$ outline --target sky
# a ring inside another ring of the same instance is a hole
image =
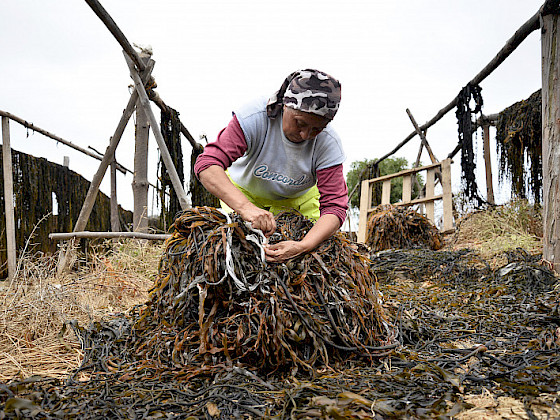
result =
[[[332,125],[342,138],[346,154],[345,173],[354,161],[382,157],[414,130],[406,111],[407,107],[420,125],[432,118],[493,58],[520,26],[536,13],[544,0],[424,0],[378,1],[236,0],[149,1],[145,0],[99,0],[131,43],[152,47],[157,90],[165,103],[177,110],[184,125],[196,139],[204,135],[212,142],[230,120],[232,110],[255,97],[273,95],[287,75],[301,68],[317,68],[339,79],[342,85],[342,103]],[[131,79],[120,46],[84,0],[0,0],[0,38],[3,56],[0,62],[0,108],[82,147],[105,151],[130,96]],[[540,32],[535,30],[503,64],[481,83],[485,114],[493,114],[529,96],[541,86],[541,55]],[[11,121],[11,148],[61,164],[68,155],[71,169],[91,180],[100,162]],[[453,110],[426,133],[436,158],[444,159],[458,143],[456,118]],[[116,151],[117,162],[133,170],[134,132],[132,119]],[[117,174],[119,203],[132,210],[132,175]],[[158,152],[154,136],[150,135],[149,182],[156,184]],[[497,201],[507,201],[510,192],[499,186],[495,142],[491,146]],[[482,152],[482,135],[480,130],[476,138],[478,181],[481,191],[485,191]],[[417,136],[393,156],[415,161],[420,141]],[[453,192],[461,189],[459,155],[452,166]],[[189,168],[190,144],[183,138],[184,167]],[[106,193],[110,192],[109,173],[100,187]],[[151,190],[149,207],[155,208],[155,196]],[[429,158],[424,154],[421,161],[428,164]],[[159,122],[159,109],[152,107]]]

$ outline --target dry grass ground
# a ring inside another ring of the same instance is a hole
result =
[[[456,232],[447,238],[446,249],[455,249],[470,248],[477,251],[482,257],[495,265],[500,265],[505,261],[498,258],[506,251],[522,248],[531,254],[542,254],[542,217],[541,210],[525,200],[517,200],[504,205],[487,210],[470,213],[460,218],[456,223],[457,227]]]
[[[162,248],[161,244],[156,245],[131,240],[109,244],[113,251],[107,252],[104,246],[103,251],[91,253],[87,262],[83,262],[77,270],[63,276],[56,276],[56,259],[52,256],[27,255],[20,261],[17,275],[12,282],[3,282],[0,291],[1,308],[0,313],[0,381],[8,381],[15,378],[24,378],[34,375],[64,377],[79,365],[83,356],[80,344],[68,323],[74,319],[81,325],[86,325],[110,313],[126,311],[133,306],[146,301],[148,291],[155,277]]]
[[[11,283],[3,282],[0,288],[0,383],[36,375],[64,378],[79,365],[83,356],[80,345],[70,327],[69,321],[75,320],[82,326],[112,313],[125,312],[135,305],[145,302],[158,269],[162,245],[130,240],[113,243],[108,243],[88,256],[88,261],[81,262],[78,269],[62,277],[56,275],[56,257],[39,256],[28,253],[20,260],[17,276]],[[472,248],[497,266],[504,263],[500,259],[504,250],[520,247],[534,254],[540,254],[542,222],[539,210],[525,202],[519,201],[496,209],[469,214],[458,222],[458,231],[446,238],[446,249]],[[499,397],[489,394],[465,396],[466,400],[476,406],[457,415],[457,419],[477,419],[528,418],[522,402],[511,398]],[[534,413],[538,418],[560,418],[560,409],[555,412],[545,408]]]

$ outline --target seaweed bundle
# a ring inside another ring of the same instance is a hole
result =
[[[238,363],[265,371],[299,368],[310,370],[316,366],[345,361],[361,355],[371,357],[385,353],[393,346],[394,334],[384,316],[374,277],[370,271],[367,256],[340,234],[329,239],[312,252],[283,264],[266,264],[262,244],[265,237],[258,231],[254,231],[236,215],[231,217],[211,207],[200,207],[187,211],[177,218],[160,265],[160,271],[148,303],[133,327],[135,352],[141,359],[154,361],[154,369],[178,368],[187,371],[195,366]],[[271,241],[298,240],[311,228],[312,223],[298,214],[285,212],[277,216],[277,232]]]
[[[483,99],[481,93],[482,88],[478,85],[474,85],[469,82],[460,92],[457,97],[457,104],[456,115],[458,122],[458,127],[459,143],[461,146],[461,161],[462,181],[464,190],[463,193],[468,200],[475,202],[480,206],[486,201],[480,196],[475,174],[476,163],[474,147],[472,136],[476,131],[476,124],[473,119],[473,115],[480,114],[483,106]],[[471,104],[474,104],[474,108],[471,108]]]
[[[161,112],[161,132],[170,156],[177,173],[181,186],[184,182],[184,177],[183,156],[181,144],[181,134],[179,114],[174,108],[167,107],[166,110]],[[171,178],[164,164],[162,156],[159,157],[158,168],[159,175],[158,182],[161,184],[159,190],[159,198],[162,209],[160,216],[160,224],[167,227],[173,223],[175,217],[181,209],[178,197],[172,184]],[[168,199],[165,198],[168,194]]]
[[[443,246],[443,237],[437,228],[432,224],[430,220],[410,208],[398,207],[390,205],[383,205],[377,207],[371,214],[368,219],[367,228],[368,235],[365,243],[370,247],[373,252],[394,248],[427,248],[437,250]]]

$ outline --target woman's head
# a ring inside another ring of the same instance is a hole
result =
[[[327,125],[331,121],[325,117],[313,113],[301,111],[284,105],[284,111],[282,121],[282,129],[286,138],[292,142],[298,143],[315,138]]]
[[[323,72],[313,69],[306,69],[297,71],[291,74],[286,78],[279,91],[269,99],[267,106],[267,112],[270,118],[274,118],[278,116],[283,106],[292,109],[316,115],[325,118],[329,121],[333,119],[339,107],[341,96],[341,86],[338,80]]]

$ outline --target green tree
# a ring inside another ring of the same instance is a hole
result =
[[[351,167],[347,175],[346,179],[348,187],[350,193],[358,183],[357,190],[352,197],[350,203],[351,207],[359,208],[361,192],[361,181],[399,172],[408,168],[408,161],[404,158],[387,158],[380,162],[378,175],[374,173],[374,165],[377,159],[365,159],[361,161],[356,161],[352,162]],[[398,202],[402,197],[402,178],[397,178],[392,180],[391,195],[391,203]],[[413,182],[413,196],[417,196],[418,192],[418,186]],[[377,194],[377,200],[374,204],[380,204],[380,194]],[[421,176],[417,175],[418,182],[422,186],[422,180]]]

